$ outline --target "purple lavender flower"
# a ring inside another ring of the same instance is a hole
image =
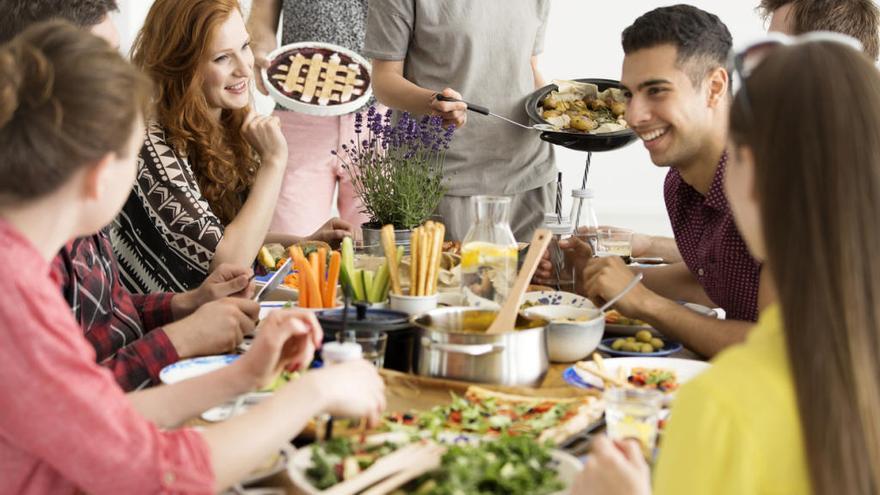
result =
[[[355,116],[355,122],[354,127],[356,135],[357,134],[361,134],[363,125],[363,114],[359,112]]]

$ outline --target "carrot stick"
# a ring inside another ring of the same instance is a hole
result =
[[[319,291],[323,298],[325,292],[326,280],[327,256],[327,252],[326,248],[318,248],[317,259],[317,266],[318,264],[317,274],[319,286]]]
[[[308,292],[308,308],[321,308],[323,307],[321,295],[319,291],[319,287],[317,273],[315,269],[317,262],[317,253],[313,253],[309,257],[316,261],[314,264],[303,260],[303,268],[304,274],[302,278],[307,281],[306,288]]]
[[[299,285],[298,283],[299,299],[299,306],[305,308],[309,308],[308,287],[308,278],[305,271],[307,264],[302,256],[294,255],[294,261],[295,267],[298,273]]]
[[[329,308],[335,306],[337,285],[340,271],[341,261],[341,255],[338,251],[333,251],[330,256],[330,261],[328,277],[324,288],[323,299],[324,306]]]

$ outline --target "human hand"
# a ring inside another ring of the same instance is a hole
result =
[[[282,370],[294,371],[307,368],[314,354],[316,348],[320,345],[323,338],[323,332],[314,314],[308,311],[295,309],[281,309],[272,312],[261,321],[253,343],[248,351],[237,362],[248,382],[252,384],[252,389],[260,389],[272,383]]]
[[[233,297],[252,298],[255,292],[255,286],[251,280],[253,272],[250,268],[224,262],[211,272],[198,288],[184,293],[175,295],[172,299],[172,311],[176,320],[188,316],[201,306],[209,302],[226,297]]]
[[[313,380],[314,389],[324,404],[323,411],[334,416],[349,418],[366,418],[370,428],[378,426],[381,420],[381,416],[386,406],[385,389],[384,383],[375,366],[364,360],[358,360],[337,364],[307,373],[303,379]]]
[[[632,281],[634,274],[618,256],[590,258],[581,276],[582,286],[585,290],[585,294],[595,305],[600,306],[618,294]],[[625,295],[615,304],[615,308],[627,316],[641,317],[644,302],[654,294],[640,282],[632,290]]]
[[[338,245],[343,238],[352,236],[353,226],[349,223],[338,218],[331,218],[316,231],[308,237],[309,240],[322,241],[334,246]]]
[[[650,470],[644,459],[639,443],[635,440],[613,441],[608,439],[604,434],[596,437],[592,444],[592,448],[583,468],[575,480],[571,493],[579,495],[591,495],[595,494],[610,495],[651,495],[650,478]]]
[[[165,332],[181,358],[224,353],[233,351],[242,341],[244,336],[253,332],[256,319],[259,315],[259,304],[253,300],[237,298],[224,298],[202,305],[191,315],[164,327]]]
[[[264,95],[268,95],[268,91],[263,82],[261,73],[261,69],[269,69],[271,61],[266,56],[277,47],[277,41],[274,35],[272,36],[266,36],[259,39],[255,36],[251,41],[251,48],[254,56],[255,64],[255,80],[258,91]]]
[[[578,279],[582,274],[588,262],[593,255],[591,246],[581,238],[571,237],[571,238],[560,240],[558,245],[565,259],[565,265],[574,268],[575,279]],[[556,276],[553,264],[550,257],[550,250],[548,249],[543,255],[532,282],[543,285],[554,285],[556,282]],[[581,290],[581,284],[575,284],[577,289]]]
[[[286,165],[288,153],[288,144],[281,130],[280,119],[276,116],[263,116],[251,109],[242,126],[242,132],[245,138],[261,157],[263,165],[273,161],[282,166]]]
[[[432,98],[430,106],[435,115],[439,115],[443,120],[443,126],[447,128],[450,124],[458,128],[463,127],[467,121],[467,105],[463,102],[447,102]],[[461,94],[450,88],[446,88],[440,93],[444,96],[460,100],[462,99]]]

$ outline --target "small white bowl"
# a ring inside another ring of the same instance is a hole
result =
[[[390,302],[390,309],[396,311],[405,313],[411,316],[423,313],[431,310],[437,308],[438,302],[438,294],[427,296],[413,296],[397,295],[393,293],[389,294]]]
[[[581,360],[590,355],[598,346],[603,336],[605,323],[604,315],[593,308],[581,308],[564,305],[545,305],[528,308],[525,312],[526,315],[539,317],[549,321],[547,332],[549,357],[552,362],[573,362]]]

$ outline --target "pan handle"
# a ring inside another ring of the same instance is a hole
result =
[[[439,343],[427,338],[422,338],[422,346],[430,350],[475,356],[480,356],[503,351],[504,346],[497,344],[476,344],[472,345],[458,344]]]
[[[435,98],[440,101],[451,102],[461,102],[466,104],[468,110],[484,115],[488,116],[490,112],[488,108],[461,100],[445,96],[441,94],[436,94]]]

